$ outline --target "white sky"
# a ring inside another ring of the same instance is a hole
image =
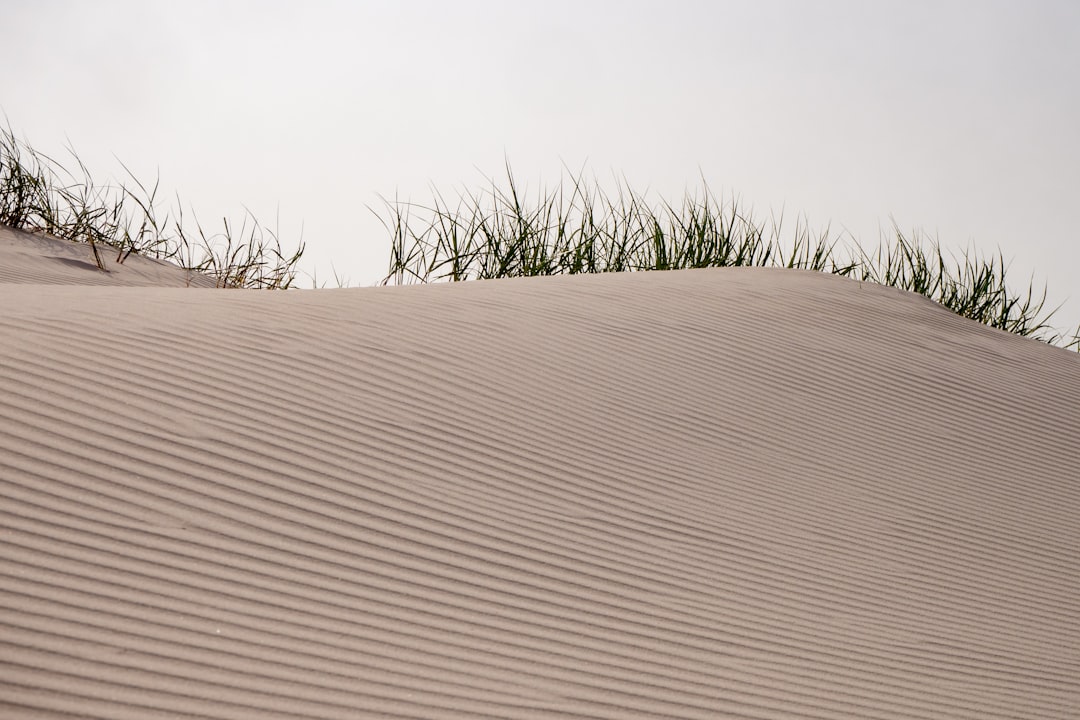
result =
[[[68,141],[101,180],[120,175],[118,157],[143,180],[160,173],[166,196],[175,190],[207,226],[223,215],[240,219],[244,205],[271,225],[277,212],[287,245],[302,234],[309,247],[302,268],[327,280],[332,266],[355,284],[372,285],[386,272],[389,236],[367,206],[383,211],[379,195],[426,202],[433,184],[451,198],[460,190],[482,190],[508,157],[516,177],[531,189],[556,185],[564,164],[601,179],[624,176],[632,188],[676,201],[704,175],[716,193],[737,196],[762,219],[782,208],[789,223],[804,214],[813,228],[845,229],[869,247],[894,216],[904,230],[919,228],[954,250],[1004,251],[1014,283],[1047,282],[1053,305],[1069,300],[1055,319],[1063,327],[1080,323],[1080,226],[1073,216],[1080,193],[1080,1],[883,1],[605,2],[546,0],[542,2],[73,2],[0,0],[6,30],[0,46],[0,108],[16,132],[41,151],[60,154]]]

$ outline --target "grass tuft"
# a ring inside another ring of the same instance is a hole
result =
[[[1031,282],[1025,292],[1014,293],[1005,281],[1007,267],[1002,254],[986,258],[971,250],[958,259],[948,255],[938,243],[904,235],[894,221],[892,241],[884,237],[871,253],[854,242],[841,243],[828,232],[813,233],[804,219],[797,222],[789,239],[784,240],[782,216],[764,225],[734,199],[723,203],[703,180],[699,193],[688,193],[678,205],[663,200],[654,205],[621,181],[613,197],[578,174],[552,192],[540,191],[530,200],[507,164],[504,186],[488,178],[490,189],[480,193],[463,192],[452,205],[435,189],[431,205],[383,200],[387,213],[379,218],[391,236],[391,263],[383,284],[404,284],[522,276],[740,266],[772,266],[829,272],[920,293],[961,315],[1007,331],[1080,350],[1080,327],[1070,340],[1053,330],[1050,321],[1055,311],[1044,312],[1045,290],[1038,294]]]
[[[304,247],[302,241],[294,252],[284,252],[276,232],[260,224],[248,210],[239,228],[223,218],[223,232],[206,233],[196,219],[194,232],[186,225],[178,198],[175,213],[161,207],[158,197],[158,181],[149,187],[138,181],[125,165],[130,184],[99,185],[74,151],[69,150],[75,164],[71,172],[63,164],[20,141],[9,127],[0,129],[0,224],[24,230],[43,232],[67,240],[89,244],[99,270],[107,271],[100,247],[110,247],[116,251],[115,262],[121,264],[133,253],[168,261],[188,270],[214,276],[219,287],[241,288],[284,289],[292,284]]]

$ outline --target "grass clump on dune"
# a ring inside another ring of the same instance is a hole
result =
[[[90,244],[99,269],[107,269],[102,251],[107,247],[115,253],[114,263],[123,263],[132,252],[168,261],[188,270],[208,274],[222,287],[279,289],[289,287],[295,278],[297,265],[305,249],[302,243],[294,253],[283,252],[277,234],[247,214],[238,228],[225,218],[223,231],[208,235],[196,219],[194,232],[184,221],[182,209],[161,214],[157,184],[148,188],[133,178],[130,185],[98,185],[74,151],[75,172],[16,138],[11,128],[0,129],[0,224],[23,230],[44,232],[59,238]]]
[[[781,217],[762,224],[736,202],[720,202],[704,182],[700,193],[687,193],[681,203],[649,203],[643,195],[620,183],[614,196],[584,182],[580,174],[567,184],[527,199],[507,165],[505,189],[492,182],[490,192],[461,194],[453,206],[436,190],[431,206],[388,201],[389,216],[383,221],[391,235],[391,264],[384,282],[402,284],[522,276],[741,266],[772,266],[823,271],[921,293],[961,315],[1007,331],[1080,350],[1080,326],[1070,337],[1056,333],[1050,323],[1054,311],[1044,312],[1046,292],[1037,293],[1030,282],[1025,292],[1014,292],[1005,280],[1007,266],[1001,254],[987,258],[971,251],[958,258],[947,255],[938,243],[904,235],[894,223],[894,235],[869,252],[852,242],[842,244],[827,230],[815,234],[804,221],[798,221],[785,242]],[[114,252],[113,262],[121,263],[134,252],[214,277],[220,287],[283,289],[293,285],[304,244],[291,253],[283,252],[278,236],[248,213],[238,228],[224,218],[222,232],[208,234],[196,219],[192,232],[181,209],[160,211],[157,184],[98,185],[74,151],[75,173],[16,138],[11,129],[0,128],[0,224],[89,244],[99,268],[106,270],[105,252]]]
[[[678,205],[663,201],[654,205],[622,183],[614,196],[584,183],[580,174],[551,192],[539,192],[534,201],[524,197],[508,165],[505,189],[492,182],[489,192],[460,194],[453,206],[436,190],[431,205],[387,201],[388,216],[382,220],[392,237],[390,269],[383,283],[403,284],[523,276],[737,266],[772,266],[823,271],[921,293],[959,314],[1017,334],[1080,349],[1080,327],[1070,339],[1055,332],[1050,324],[1053,311],[1044,312],[1045,290],[1038,294],[1030,282],[1026,292],[1015,293],[1005,284],[1006,264],[1001,254],[987,258],[972,251],[957,259],[948,255],[938,243],[905,236],[894,223],[892,241],[885,238],[869,253],[855,243],[840,244],[827,230],[814,234],[802,220],[795,225],[788,240],[783,239],[782,219],[772,218],[767,226],[739,207],[737,201],[720,202],[704,182],[700,194],[688,193]]]

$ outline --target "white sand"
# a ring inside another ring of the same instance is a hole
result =
[[[1080,355],[986,328],[909,293],[806,271],[731,269],[505,280],[421,287],[279,292],[88,286],[105,275],[0,244],[0,421],[0,717],[201,718],[1076,718],[1080,705]],[[161,274],[158,284],[185,284],[182,272]]]
[[[117,285],[165,287],[215,287],[215,281],[209,277],[189,272],[167,262],[133,254],[124,256],[115,249],[97,244],[99,256],[104,266],[104,271],[99,268],[91,245],[84,243],[74,243],[42,233],[21,231],[0,225],[0,284],[38,284]]]

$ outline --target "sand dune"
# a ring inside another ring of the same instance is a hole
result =
[[[75,243],[46,234],[23,231],[0,225],[0,284],[47,284],[114,285],[168,287],[215,287],[215,281],[207,276],[190,272],[164,261],[134,254],[121,255],[116,249],[98,245],[100,258],[105,269],[99,268],[91,244]]]
[[[1080,356],[969,322],[917,295],[822,274],[751,268],[504,280],[420,287],[271,292],[88,285],[105,275],[23,252],[17,267],[5,253],[0,291],[0,717],[24,718],[1076,718],[1080,700]],[[166,271],[157,285],[185,281]]]

